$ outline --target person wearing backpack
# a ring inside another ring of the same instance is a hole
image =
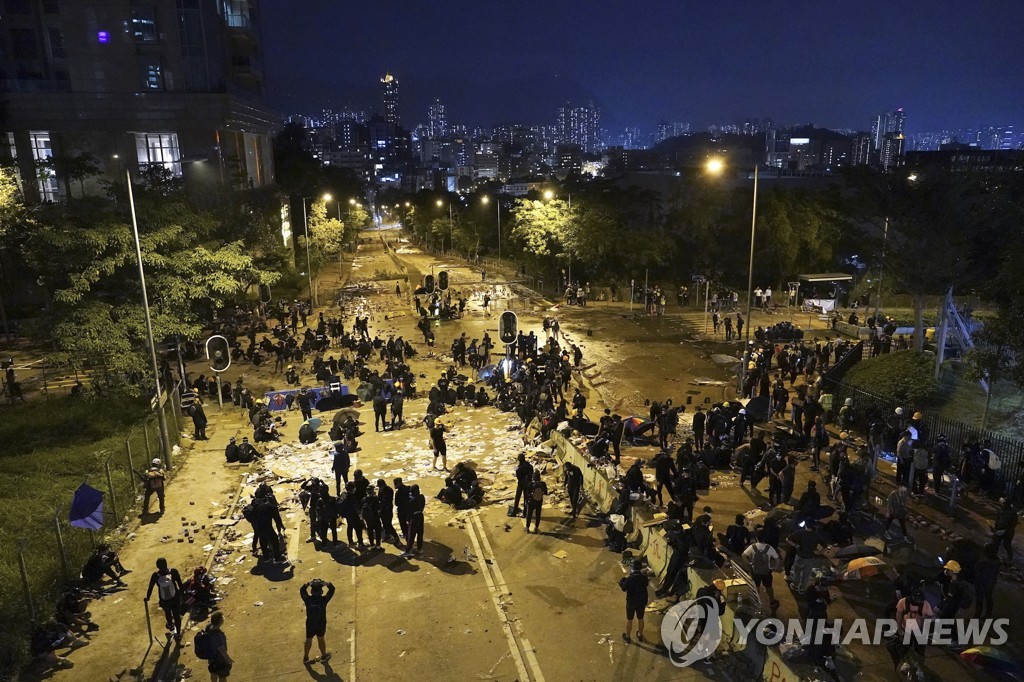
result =
[[[525,529],[529,533],[531,518],[534,522],[534,533],[539,532],[539,523],[541,519],[541,513],[544,497],[549,492],[546,483],[542,481],[540,472],[534,471],[533,480],[530,486],[526,500],[525,511],[526,522]]]
[[[886,502],[888,515],[884,530],[887,531],[893,520],[898,520],[903,536],[908,539],[910,538],[908,533],[906,524],[908,491],[904,480],[897,480],[897,486],[889,495]]]
[[[335,593],[335,586],[331,583],[318,579],[314,579],[301,586],[300,595],[305,606],[306,614],[306,637],[304,647],[304,664],[308,665],[312,662],[309,656],[313,638],[316,637],[320,653],[319,661],[326,663],[332,655],[326,651],[325,635],[327,623],[326,608]]]
[[[758,534],[757,540],[753,543],[743,552],[742,556],[751,565],[751,575],[755,588],[758,592],[763,586],[769,599],[771,610],[773,615],[779,604],[775,597],[773,586],[773,572],[781,565],[781,559],[775,549],[765,541],[764,531]]]
[[[227,639],[222,629],[224,617],[222,612],[218,611],[211,615],[209,625],[194,636],[194,650],[197,658],[208,661],[208,670],[211,674],[211,682],[225,682],[230,674],[233,662],[227,651]]]
[[[144,601],[148,603],[154,590],[157,589],[160,608],[164,611],[167,629],[180,641],[181,635],[181,606],[183,586],[179,572],[175,569],[169,568],[166,558],[158,558],[156,562],[157,570],[152,574]]]

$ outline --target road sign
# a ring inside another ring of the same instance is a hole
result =
[[[223,372],[231,365],[230,346],[226,338],[220,335],[213,335],[206,340],[206,355],[207,359],[211,360],[211,369],[216,372]]]
[[[518,333],[518,319],[516,314],[511,311],[505,311],[501,316],[499,322],[499,337],[503,343],[510,344],[516,341]]]

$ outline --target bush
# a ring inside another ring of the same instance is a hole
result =
[[[909,350],[886,354],[862,361],[850,369],[844,377],[844,382],[857,386],[873,394],[906,404],[925,404],[935,397],[938,391],[938,385],[934,377],[935,360],[933,356]]]

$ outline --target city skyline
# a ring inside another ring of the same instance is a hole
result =
[[[786,12],[727,3],[687,8],[668,6],[639,11],[598,2],[582,14],[565,3],[522,2],[510,7],[486,4],[469,12],[424,12],[421,5],[404,2],[365,6],[357,14],[340,8],[297,7],[273,0],[263,6],[267,45],[269,103],[285,113],[351,104],[378,110],[380,75],[391,71],[402,84],[403,124],[410,127],[424,120],[434,97],[446,103],[449,118],[471,126],[515,121],[543,123],[567,101],[593,101],[602,110],[602,125],[611,132],[631,127],[653,128],[660,121],[686,121],[696,126],[767,115],[783,123],[866,130],[877,113],[902,107],[911,113],[907,132],[916,133],[985,125],[1013,125],[1024,107],[1022,89],[1009,87],[1008,68],[1023,52],[1006,17],[1016,10],[1011,3],[997,0],[964,15],[938,11],[934,3],[913,2],[884,8],[878,2],[834,9],[805,2],[788,5]],[[301,50],[289,49],[301,35],[303,45],[325,46]],[[343,41],[326,35],[340,26],[345,27]],[[886,22],[855,20],[884,14]]]

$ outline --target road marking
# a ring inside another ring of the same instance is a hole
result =
[[[479,559],[479,564],[496,610],[508,643],[509,649],[518,672],[519,680],[529,681],[529,675],[524,660],[507,615],[501,606],[501,594],[496,586],[488,569],[477,533],[476,528],[472,521],[477,512],[475,511],[470,515],[471,521],[467,527],[476,555]]]
[[[351,566],[351,577],[353,589],[352,626],[350,637],[350,667],[349,682],[355,682],[356,676],[356,627],[357,623],[356,612],[356,565]]]

